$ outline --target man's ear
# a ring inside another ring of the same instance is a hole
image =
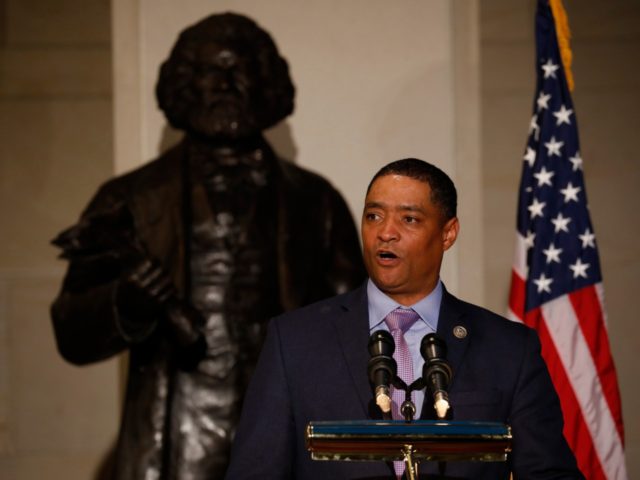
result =
[[[449,249],[455,242],[457,238],[460,229],[459,222],[457,217],[453,217],[446,222],[443,228],[442,234],[443,236],[443,250],[445,251]]]

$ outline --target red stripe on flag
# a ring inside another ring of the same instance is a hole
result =
[[[588,476],[589,480],[606,480],[606,478],[592,439],[573,388],[567,375],[565,369],[543,317],[539,307],[525,314],[525,323],[531,326],[535,325],[542,345],[542,354],[559,397],[565,423],[564,428],[564,435],[575,455],[580,470]]]
[[[512,312],[524,323],[528,326],[537,330],[538,325],[542,317],[540,316],[525,315],[526,282],[517,274],[515,270],[512,270],[512,277],[509,301],[509,306]]]
[[[569,298],[578,319],[582,331],[594,361],[606,400],[617,428],[622,443],[624,446],[624,431],[622,418],[621,403],[615,368],[611,354],[608,336],[599,299],[594,286],[589,286],[571,293]]]
[[[517,274],[515,270],[512,270],[512,274],[509,301],[509,307],[514,314],[522,321],[524,321],[525,299],[525,281]]]

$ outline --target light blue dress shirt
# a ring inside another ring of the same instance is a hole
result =
[[[367,289],[369,320],[370,334],[377,330],[384,330],[389,331],[388,327],[384,320],[389,313],[397,308],[412,309],[420,315],[420,320],[416,321],[404,335],[412,357],[413,365],[414,379],[422,375],[424,360],[420,353],[420,344],[425,335],[436,332],[437,328],[443,288],[440,280],[430,294],[415,304],[409,307],[401,305],[386,295],[369,279],[367,285]],[[420,416],[424,399],[424,389],[412,392],[412,399],[416,407],[416,419]]]

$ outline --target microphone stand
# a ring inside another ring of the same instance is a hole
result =
[[[447,387],[452,375],[451,369],[446,360],[446,344],[433,333],[426,335],[422,340],[420,346],[420,353],[425,360],[422,375],[408,386],[397,374],[397,366],[395,361],[392,357],[395,349],[395,343],[390,333],[380,330],[373,333],[369,338],[368,349],[371,356],[368,366],[369,381],[375,386],[375,393],[376,403],[380,408],[383,414],[383,418],[388,419],[391,411],[390,385],[397,389],[405,391],[405,399],[400,407],[400,412],[407,424],[413,422],[416,411],[416,407],[411,399],[411,392],[424,389],[429,386],[428,390],[432,392],[435,401],[434,405],[439,419],[444,419],[449,407],[447,392]],[[412,454],[416,452],[413,446],[405,443],[401,451],[403,455],[409,480],[414,480],[418,474],[418,463],[413,461]]]
[[[405,467],[405,471],[407,474],[409,480],[415,480],[418,475],[418,463],[416,462],[414,463],[412,458],[413,450],[413,446],[411,445],[405,444],[403,448],[402,452],[404,456]]]
[[[414,420],[414,416],[416,412],[416,408],[411,399],[411,392],[424,389],[426,385],[423,377],[419,378],[408,386],[399,376],[395,375],[392,383],[395,388],[404,390],[405,394],[405,399],[400,408],[400,411],[403,416],[406,423],[410,423]],[[418,462],[413,460],[414,447],[408,443],[403,446],[402,452],[404,459],[406,472],[409,480],[415,480],[418,475]]]
[[[444,475],[447,461],[507,461],[512,448],[512,434],[509,426],[498,422],[446,421],[446,416],[452,416],[448,400],[448,388],[452,375],[451,367],[446,363],[446,345],[433,334],[427,334],[421,343],[420,352],[425,361],[421,377],[409,385],[397,376],[397,365],[392,356],[395,347],[391,333],[379,329],[371,335],[368,347],[371,356],[367,369],[370,382],[374,388],[375,403],[382,412],[384,421],[374,420],[328,422],[324,421],[308,423],[305,435],[306,446],[313,460],[368,461],[403,461],[405,468],[405,477],[409,480],[418,479],[418,461],[438,462],[440,476]],[[432,396],[438,420],[413,421],[417,409],[411,400],[411,392],[424,389]],[[406,393],[400,409],[402,421],[393,421],[391,386]]]

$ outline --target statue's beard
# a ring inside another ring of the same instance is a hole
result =
[[[188,124],[189,130],[201,136],[215,138],[224,138],[235,139],[250,136],[260,132],[260,127],[257,120],[253,114],[237,104],[220,104],[213,107],[203,107],[193,108],[188,117]]]
[[[248,86],[250,82],[246,81],[233,83],[223,88],[203,88],[195,90],[198,100],[192,104],[191,109],[188,113],[188,125],[196,133],[202,136],[219,139],[236,139],[259,133],[259,127],[256,117],[257,105],[253,105],[252,99],[255,95]]]

